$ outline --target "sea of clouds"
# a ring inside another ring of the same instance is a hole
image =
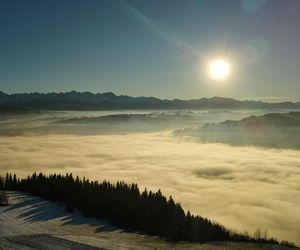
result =
[[[203,144],[174,137],[169,133],[132,133],[128,134],[91,135],[87,136],[58,134],[52,135],[0,136],[0,173],[14,172],[21,176],[25,176],[35,171],[41,171],[45,173],[62,173],[71,172],[76,175],[85,176],[91,179],[116,181],[121,180],[138,183],[141,189],[146,188],[155,191],[159,189],[167,196],[172,195],[174,199],[182,204],[184,209],[209,218],[237,231],[253,233],[257,228],[268,231],[268,235],[276,237],[281,240],[289,240],[300,244],[300,152],[296,150],[285,150],[250,147],[233,147],[222,144]]]

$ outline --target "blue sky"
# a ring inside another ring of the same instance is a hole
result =
[[[126,94],[136,96],[156,96],[162,98],[194,98],[219,95],[243,99],[250,98],[277,100],[300,100],[300,14],[300,0],[294,0],[151,0],[56,0],[46,1],[32,0],[2,0],[0,4],[0,90],[10,93],[23,92],[56,92],[73,90],[97,92],[113,91],[117,94]],[[230,77],[222,83],[217,83],[207,76],[207,62],[219,56],[228,59],[232,65],[232,72]]]

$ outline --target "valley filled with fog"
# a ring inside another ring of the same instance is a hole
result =
[[[0,114],[0,173],[13,172],[23,177],[35,171],[47,173],[64,173],[69,172],[92,179],[103,180],[134,182],[138,183],[141,189],[156,190],[161,189],[164,195],[171,195],[182,204],[184,209],[209,218],[237,231],[253,233],[256,229],[267,230],[269,235],[300,244],[300,220],[298,214],[300,207],[300,146],[298,142],[300,125],[290,121],[300,114],[285,115],[289,110],[254,110],[250,111],[240,110],[187,110],[132,110],[130,111],[66,111],[4,112]],[[283,113],[278,117],[262,116],[269,113]],[[262,121],[255,118],[243,120],[245,118],[254,116],[264,117]],[[289,123],[275,122],[287,118]]]
[[[176,129],[195,128],[203,125],[207,123],[215,123],[227,120],[238,120],[253,115],[262,115],[268,113],[268,110],[254,110],[250,111],[242,110],[240,111],[236,110],[232,111],[226,110],[128,110],[123,110],[119,111],[38,111],[2,112],[0,115],[0,135],[6,136],[7,135],[27,135],[64,134],[87,135],[136,133],[137,132],[159,132],[172,131]],[[288,112],[285,110],[277,110],[274,112]]]

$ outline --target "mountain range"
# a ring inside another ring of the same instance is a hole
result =
[[[0,109],[3,110],[81,110],[101,110],[124,109],[300,109],[300,102],[290,102],[270,103],[259,101],[243,100],[245,101],[222,97],[215,97],[186,100],[174,99],[161,99],[153,97],[133,97],[125,95],[116,95],[112,92],[100,93],[95,94],[90,92],[79,92],[73,91],[61,93],[36,93],[7,94],[0,91]]]

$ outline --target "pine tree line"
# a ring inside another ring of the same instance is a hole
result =
[[[15,174],[7,174],[6,177],[0,177],[0,189],[12,190],[26,192],[43,198],[53,202],[57,201],[65,203],[68,211],[72,212],[75,207],[81,210],[84,216],[90,217],[105,218],[109,219],[113,225],[130,230],[132,230],[150,235],[156,235],[170,240],[177,241],[203,242],[208,241],[228,241],[259,242],[278,243],[275,239],[257,238],[232,232],[220,225],[200,216],[194,216],[189,211],[185,213],[180,204],[175,202],[171,196],[169,199],[162,195],[161,191],[153,192],[145,190],[141,192],[136,184],[127,184],[123,182],[117,182],[115,185],[105,180],[101,183],[87,179],[73,178],[72,174],[62,175],[55,174],[47,176],[41,173],[35,174],[19,180]]]

